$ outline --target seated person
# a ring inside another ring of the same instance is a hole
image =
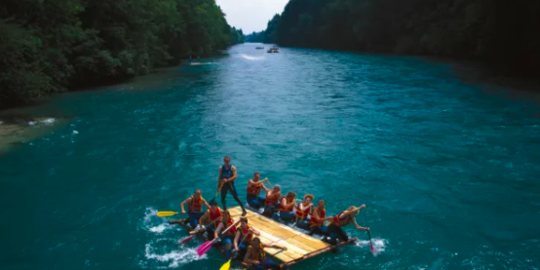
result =
[[[310,220],[310,230],[309,234],[311,237],[314,233],[315,234],[323,236],[327,236],[328,234],[328,228],[324,225],[325,221],[332,220],[332,217],[326,217],[325,205],[325,201],[323,200],[319,200],[318,202],[318,206],[313,209]]]
[[[194,229],[200,232],[207,231],[208,240],[212,240],[214,238],[214,234],[217,227],[222,216],[222,211],[217,205],[216,201],[212,200],[209,204],[210,204],[210,208],[199,220],[199,226]]]
[[[186,214],[184,207],[185,204],[188,204],[188,217],[187,221],[188,221],[192,229],[195,229],[201,216],[204,215],[203,206],[204,204],[208,209],[210,206],[204,199],[201,194],[201,190],[197,189],[194,194],[181,203],[180,206],[182,214]],[[169,223],[172,224],[178,224],[183,222],[180,220],[174,220]]]
[[[256,229],[252,228],[248,225],[248,220],[245,216],[240,219],[240,226],[238,227],[236,235],[234,241],[234,247],[237,253],[237,258],[243,258],[245,255],[246,250],[247,252],[247,247],[250,245],[253,238],[253,235],[260,236],[260,233]]]
[[[332,222],[328,227],[329,236],[322,240],[328,243],[334,245],[338,244],[338,240],[345,242],[349,240],[349,238],[342,228],[347,225],[351,223],[355,225],[356,229],[360,230],[369,231],[369,228],[364,228],[357,224],[355,217],[359,212],[362,209],[366,207],[365,204],[357,208],[354,206],[349,207],[349,209],[342,212],[332,218]]]
[[[313,206],[312,201],[314,198],[314,196],[310,194],[306,194],[303,201],[299,203],[297,207],[296,208],[296,226],[300,228],[308,230],[309,229],[308,216],[311,212],[311,210]]]
[[[223,216],[219,224],[218,225],[214,234],[214,238],[216,238],[220,237],[223,245],[224,245],[225,253],[227,259],[231,258],[231,254],[233,239],[235,237],[236,231],[236,226],[237,222],[234,222],[230,215],[229,211],[225,210],[224,212],[223,210]],[[227,231],[227,232],[220,236],[220,232],[230,227],[231,226],[233,227]]]
[[[267,258],[265,253],[264,248],[277,248],[287,250],[286,247],[280,245],[274,244],[263,244],[257,236],[252,241],[251,245],[249,245],[245,255],[244,260],[245,263],[250,265],[248,269],[258,270],[277,269],[281,269],[280,265],[279,265],[272,261]]]
[[[297,194],[292,191],[289,191],[286,196],[282,198],[278,212],[274,213],[273,218],[278,221],[287,222],[293,222],[295,218],[295,214],[293,211],[294,208],[296,203],[295,199]]]
[[[275,210],[279,208],[279,202],[282,196],[281,193],[281,188],[279,184],[278,184],[274,186],[272,190],[270,190],[266,188],[264,189],[267,194],[266,193],[265,206],[263,213],[261,214],[269,218],[272,218],[275,211]]]
[[[260,175],[257,171],[256,173],[255,171],[253,179],[250,179],[248,183],[247,190],[247,201],[248,205],[256,209],[257,209],[261,208],[264,204],[264,198],[258,197],[260,192],[262,188],[267,189],[265,188],[263,183],[269,179],[267,178],[263,179],[265,180],[260,181]]]

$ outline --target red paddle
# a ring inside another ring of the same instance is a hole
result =
[[[215,239],[211,241],[207,241],[197,248],[197,253],[199,257],[203,255],[207,252],[209,251],[212,246],[219,238],[215,238]],[[233,224],[223,231],[223,233],[227,232],[229,230],[239,222],[240,221],[237,221],[233,223]]]

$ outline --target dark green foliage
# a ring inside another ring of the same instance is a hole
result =
[[[246,36],[245,39],[247,42],[260,43],[275,43],[276,38],[276,34],[277,28],[279,24],[280,19],[280,15],[276,14],[268,23],[267,28],[265,31],[257,32],[253,32],[253,33]]]
[[[232,27],[230,31],[230,41],[233,45],[234,44],[244,43],[244,35],[242,30],[241,29],[237,29],[234,27]]]
[[[149,73],[154,67],[176,64],[191,54],[205,56],[234,44],[243,42],[243,33],[227,24],[223,13],[213,0],[18,0],[2,0],[0,7],[0,107],[21,104],[38,97],[70,88],[96,85]]]
[[[269,27],[265,32],[274,31],[274,41],[282,45],[379,52],[438,55],[479,59],[504,63],[511,65],[516,64],[530,70],[540,70],[540,1],[517,0],[512,2],[496,0],[337,0],[290,0],[276,26]]]
[[[246,42],[257,43],[263,43],[264,39],[265,31],[260,31],[262,32],[254,32],[245,36],[245,38],[244,38]]]

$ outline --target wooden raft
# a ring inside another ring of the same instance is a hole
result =
[[[291,265],[301,261],[326,252],[331,250],[334,247],[318,239],[305,234],[286,225],[280,223],[247,209],[248,225],[260,232],[260,238],[262,243],[269,244],[278,244],[286,247],[287,250],[268,248],[265,249],[266,253],[280,260],[286,265]],[[237,220],[241,214],[241,208],[239,206],[228,209],[231,215],[236,217],[235,220]]]

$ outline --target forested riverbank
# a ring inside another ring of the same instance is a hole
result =
[[[230,27],[225,19],[225,15],[214,0],[76,0],[4,0],[0,6],[0,108],[25,104],[37,98],[62,91],[114,82],[139,75],[147,74],[157,67],[174,65],[190,55],[197,56],[205,56],[234,44],[243,42],[243,34],[241,30]]]
[[[540,1],[517,0],[512,2],[495,0],[411,0],[407,1],[399,0],[290,0],[282,14],[276,16],[269,22],[266,31],[249,35],[245,39],[252,42],[276,43],[285,46],[310,47],[380,53],[391,53],[415,55],[429,55],[478,60],[492,64],[506,66],[519,72],[536,74],[540,67],[540,40],[537,33],[540,28]]]

